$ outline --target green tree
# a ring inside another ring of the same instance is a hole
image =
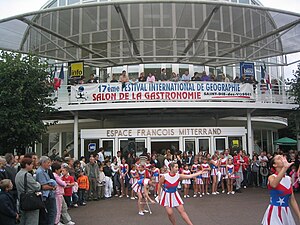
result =
[[[7,152],[11,152],[15,149],[20,152],[23,152],[26,147],[33,145],[35,141],[40,141],[41,136],[47,129],[42,120],[48,115],[55,110],[53,106],[54,102],[53,98],[49,98],[54,90],[47,80],[48,73],[47,70],[48,66],[47,63],[43,63],[38,57],[5,52],[0,52],[0,106],[0,154]]]

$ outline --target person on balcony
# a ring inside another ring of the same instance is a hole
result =
[[[161,71],[161,73],[159,79],[161,81],[168,81],[168,77],[166,71],[166,70],[164,67]]]
[[[176,82],[180,81],[180,77],[178,76],[179,75],[174,72],[172,72],[171,82],[172,80],[172,82]]]
[[[193,77],[190,79],[193,81],[201,81],[201,80],[200,76],[198,72],[195,72]]]
[[[155,76],[153,75],[155,74],[149,73],[148,72],[147,80],[145,81],[152,83],[154,83],[156,80]]]
[[[181,79],[183,81],[187,81],[185,82],[191,81],[191,75],[190,75],[188,70],[186,70],[182,76]]]
[[[141,72],[138,78],[138,81],[141,82],[146,82],[146,78],[144,72]]]
[[[211,79],[210,78],[206,73],[206,71],[204,71],[202,72],[201,81],[210,81]]]
[[[98,83],[97,77],[96,79],[93,73],[92,75],[91,73],[90,78],[87,82],[88,83]]]

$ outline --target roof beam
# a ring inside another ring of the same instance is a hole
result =
[[[119,15],[122,22],[122,24],[126,34],[126,38],[128,43],[129,50],[132,56],[133,57],[139,59],[142,63],[143,61],[141,57],[140,58],[140,53],[135,40],[133,37],[133,35],[127,21],[121,8],[119,4],[114,5],[114,6],[116,10]],[[135,55],[132,54],[131,45],[132,45],[133,50],[135,54]],[[136,57],[137,56],[139,57]]]
[[[280,27],[272,31],[254,39],[248,41],[244,43],[243,43],[237,47],[234,48],[220,55],[216,55],[219,57],[222,57],[228,54],[232,53],[248,46],[255,43],[267,38],[271,36],[275,35],[292,27],[300,23],[300,19],[298,19],[290,23]],[[209,60],[203,63],[205,63],[205,64],[210,62],[214,60]]]
[[[17,18],[21,21],[33,27],[40,29],[40,30],[50,34],[73,45],[90,53],[98,56],[101,58],[105,58],[104,56],[96,52],[89,48],[85,47],[80,44],[65,37],[57,33],[34,22],[25,18]],[[113,61],[109,60],[107,61],[114,65],[116,65],[118,64]]]
[[[184,50],[182,54],[182,56],[185,56],[192,47],[195,42],[197,42],[197,40],[200,36],[201,34],[201,40],[199,44],[199,46],[200,46],[208,29],[208,25],[209,26],[211,22],[213,17],[215,14],[220,8],[220,6],[218,5],[216,6],[215,6],[211,13],[209,15],[205,20],[201,27],[198,30],[194,37],[190,40],[188,44]],[[181,60],[185,58],[183,57],[181,58],[179,58],[177,62],[183,61]]]

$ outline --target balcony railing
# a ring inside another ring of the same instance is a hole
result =
[[[257,85],[237,83],[213,82],[162,82],[150,83],[145,82],[141,83],[102,83],[70,85],[62,85],[58,91],[54,95],[57,99],[57,105],[61,106],[79,104],[98,104],[120,102],[177,102],[240,102],[288,104],[295,104],[293,97],[291,97],[287,91],[288,86],[274,86],[270,89],[265,85]]]

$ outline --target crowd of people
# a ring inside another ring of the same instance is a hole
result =
[[[47,225],[62,224],[75,224],[68,213],[68,209],[86,206],[88,201],[95,201],[109,199],[113,197],[126,198],[134,200],[139,197],[139,188],[150,183],[148,192],[154,197],[161,196],[162,187],[160,183],[162,178],[167,180],[166,176],[171,170],[170,166],[174,167],[174,163],[178,165],[176,170],[181,177],[181,181],[175,184],[181,190],[183,198],[200,197],[212,195],[241,193],[243,188],[252,187],[267,188],[267,180],[270,173],[270,163],[274,157],[283,153],[278,151],[273,155],[262,151],[259,155],[254,154],[252,158],[242,150],[230,154],[229,149],[222,152],[216,151],[212,156],[207,152],[200,152],[195,155],[191,152],[172,151],[168,149],[162,154],[149,154],[146,149],[139,157],[135,157],[134,152],[129,152],[124,156],[120,150],[112,159],[104,154],[104,149],[100,148],[98,152],[91,154],[87,159],[83,156],[78,160],[73,159],[68,153],[61,157],[54,152],[50,157],[46,156],[39,157],[34,153],[19,156],[8,153],[0,159],[0,221],[7,221],[6,225],[15,224],[19,219],[22,224],[34,225],[43,224]],[[19,210],[19,203],[20,195],[25,192],[24,183],[26,179],[29,192],[41,191],[43,200],[45,204],[45,209],[26,211]],[[300,170],[298,156],[296,151],[290,151],[287,155],[288,161],[294,163],[286,172],[291,176],[294,190],[298,190],[299,186],[298,179]],[[144,210],[139,209],[139,215],[144,215]],[[149,179],[146,183],[144,179]]]
[[[244,83],[248,83],[253,85],[254,92],[257,88],[258,83],[262,93],[264,93],[267,91],[268,87],[266,80],[262,79],[258,82],[254,76],[247,76],[244,74],[241,76],[236,76],[233,80],[230,76],[223,73],[216,75],[212,73],[207,74],[206,71],[201,72],[195,72],[192,76],[187,69],[182,75],[173,72],[170,74],[172,75],[167,74],[166,70],[164,67],[159,74],[149,72],[146,76],[144,72],[141,72],[138,77],[134,77],[130,78],[125,70],[123,70],[119,77],[115,74],[113,74],[109,82],[112,83],[124,83],[131,82],[129,83],[145,82],[149,82],[151,83],[159,81],[164,82],[169,82],[167,81],[176,82],[182,81],[186,82],[191,81],[214,82],[223,82]],[[91,74],[88,80],[84,76],[77,78],[72,78],[69,80],[69,84],[77,84],[94,83],[98,83],[99,79],[93,74]],[[277,79],[272,79],[270,85],[274,94],[279,94],[279,83]]]

